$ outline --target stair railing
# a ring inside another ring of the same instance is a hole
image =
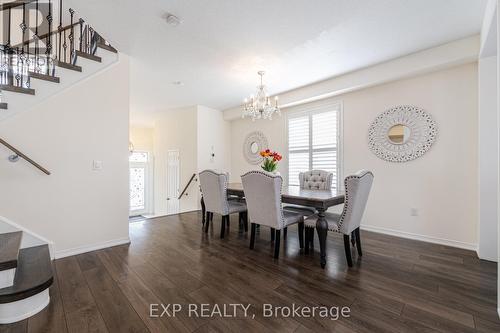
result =
[[[0,144],[4,146],[10,150],[15,154],[10,156],[9,157],[9,161],[13,162],[17,162],[18,159],[21,158],[23,159],[47,175],[49,175],[52,173],[30,158],[19,150],[14,147],[4,140],[0,138]]]
[[[56,69],[60,63],[75,66],[78,52],[94,56],[99,44],[116,51],[109,43],[105,42],[103,38],[71,8],[64,8],[63,0],[18,0],[0,5],[0,14],[3,18],[1,30],[3,34],[0,38],[0,90],[2,85],[13,86],[23,88],[30,88],[30,74],[34,73],[53,77],[57,76]],[[53,22],[57,22],[57,27],[53,27]],[[30,22],[34,17],[36,22]],[[18,34],[15,29],[20,29]],[[16,20],[17,17],[23,18]]]
[[[189,187],[193,181],[198,181],[194,179],[196,178],[196,173],[194,173],[191,177],[189,181],[186,186],[185,186],[183,191],[181,193],[178,198],[180,200],[185,193],[186,193],[187,196],[187,193],[186,192]]]

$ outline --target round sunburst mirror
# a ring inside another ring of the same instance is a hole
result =
[[[369,129],[369,146],[373,153],[380,158],[392,162],[404,162],[413,160],[423,155],[430,149],[436,138],[438,130],[435,122],[429,114],[419,107],[411,106],[398,106],[385,111],[374,120]]]

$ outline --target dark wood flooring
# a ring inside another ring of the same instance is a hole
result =
[[[215,222],[208,235],[202,232],[199,213],[187,213],[182,215],[154,219],[130,225],[131,244],[61,259],[54,262],[55,282],[50,290],[51,305],[30,319],[14,324],[0,326],[0,332],[249,332],[494,332],[500,332],[500,324],[496,308],[497,267],[495,263],[480,261],[474,252],[362,231],[363,257],[359,260],[353,248],[354,268],[347,269],[342,238],[332,233],[328,234],[328,263],[324,270],[319,267],[319,247],[316,236],[315,252],[307,256],[299,252],[296,226],[290,227],[278,260],[273,260],[269,229],[261,228],[254,251],[248,249],[249,235],[238,231],[237,217],[233,216],[229,235],[219,240],[220,217],[215,216]],[[150,303],[212,304],[251,303],[255,318],[190,318],[187,311],[182,311],[175,317],[149,318]],[[336,321],[322,318],[264,318],[260,313],[264,303],[287,306],[300,305],[350,306],[351,316]]]

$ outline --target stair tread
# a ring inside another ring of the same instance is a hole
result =
[[[10,85],[0,85],[0,90],[2,90],[19,93],[27,94],[31,95],[35,95],[35,90],[30,88],[21,87]]]
[[[118,53],[118,51],[113,47],[109,45],[102,43],[97,43],[97,47],[101,48],[114,53]]]
[[[102,58],[101,57],[86,53],[87,52],[78,51],[77,49],[76,54],[79,58],[80,57],[84,58],[98,62],[102,62]]]
[[[6,103],[0,103],[0,109],[4,110],[8,109],[8,104]]]
[[[63,68],[80,72],[82,72],[82,67],[77,65],[73,65],[73,64],[60,61],[54,61],[54,64],[59,67]]]
[[[13,286],[0,289],[0,304],[9,303],[27,298],[37,294],[48,288],[53,282],[53,277],[52,264],[48,245],[41,245],[34,247],[27,248],[19,250],[18,265]]]
[[[36,79],[47,81],[51,82],[58,83],[60,82],[60,78],[55,76],[38,73],[29,71],[28,73],[29,77]]]
[[[22,231],[15,231],[17,232],[12,232],[0,234],[0,271],[16,268],[18,263],[18,255],[22,237]]]

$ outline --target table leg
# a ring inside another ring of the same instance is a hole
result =
[[[328,228],[328,224],[325,218],[325,213],[323,209],[318,209],[318,218],[316,224],[316,228],[318,235],[320,246],[320,263],[322,268],[324,268],[326,264],[326,243]]]

